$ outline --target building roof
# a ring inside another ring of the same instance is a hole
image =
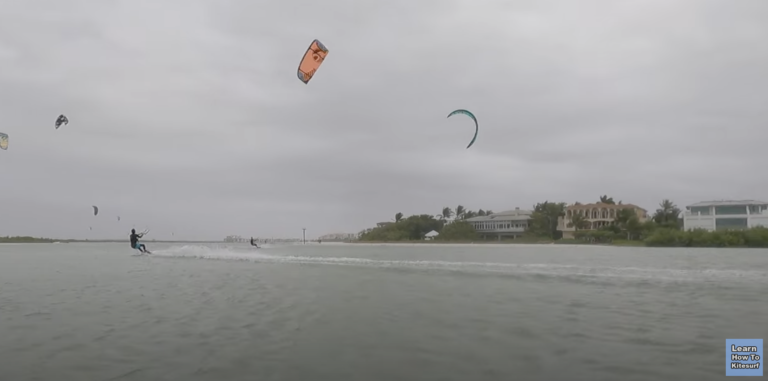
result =
[[[633,204],[609,204],[598,202],[597,203],[576,205],[577,204],[571,205],[566,207],[566,210],[571,210],[590,209],[597,208],[618,209],[624,209],[631,208],[638,209],[648,212],[645,209]]]
[[[431,231],[425,234],[426,237],[434,237],[439,235],[439,233],[434,230]]]
[[[520,210],[518,207],[514,210],[503,211],[498,213],[494,213],[488,216],[480,216],[467,219],[466,221],[471,222],[493,221],[498,220],[508,220],[506,221],[514,220],[529,220],[533,212],[529,210]]]
[[[753,205],[768,205],[768,203],[762,201],[754,200],[717,200],[713,201],[705,201],[686,206],[686,208],[695,207],[720,206],[730,206]]]

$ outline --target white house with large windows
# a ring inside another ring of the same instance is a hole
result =
[[[768,203],[754,200],[721,200],[717,201],[709,201],[701,202],[687,206],[683,214],[684,230],[705,229],[710,231],[736,229],[745,229],[759,226],[768,227]]]
[[[516,209],[498,213],[494,213],[488,216],[480,216],[467,219],[466,221],[469,222],[483,239],[493,237],[500,240],[504,237],[510,237],[514,238],[522,235],[528,228],[531,217],[532,211]]]

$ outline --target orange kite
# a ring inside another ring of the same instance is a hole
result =
[[[328,50],[319,40],[315,39],[309,47],[300,63],[297,74],[299,79],[306,84],[310,81],[328,54]]]

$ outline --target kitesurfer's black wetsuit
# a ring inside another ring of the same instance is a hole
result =
[[[146,246],[143,244],[139,243],[138,239],[144,236],[142,235],[144,234],[137,234],[135,233],[135,229],[132,229],[132,234],[131,232],[130,239],[131,247],[140,251],[143,253],[147,252]]]
[[[256,247],[258,248],[259,246],[255,243],[253,238],[251,238],[250,243],[251,245]]]

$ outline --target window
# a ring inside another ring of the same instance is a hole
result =
[[[764,209],[764,206],[760,205],[750,205],[749,208],[749,213],[752,214],[761,214]]]
[[[746,214],[747,209],[745,205],[740,205],[736,206],[715,206],[715,215],[737,215]]]
[[[747,218],[717,218],[715,222],[716,230],[744,229],[748,228],[748,223]]]
[[[696,215],[700,214],[703,215],[710,215],[710,207],[706,206],[708,207],[691,207],[690,210],[691,214]]]

